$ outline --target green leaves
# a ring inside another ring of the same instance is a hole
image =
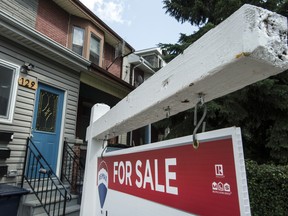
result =
[[[175,18],[178,22],[182,23],[187,22],[195,26],[199,26],[199,31],[189,35],[180,34],[179,41],[175,44],[167,44],[159,43],[158,46],[164,50],[166,50],[168,55],[164,58],[168,62],[178,55],[182,53],[189,45],[193,43],[208,31],[212,28],[220,23],[227,18],[244,4],[250,4],[265,8],[269,10],[274,11],[285,16],[288,16],[288,0],[228,0],[230,1],[222,0],[163,0],[164,8],[167,14]]]
[[[237,126],[242,128],[243,141],[246,158],[250,158],[260,163],[264,163],[272,161],[281,164],[288,164],[288,70],[279,75],[271,77],[267,79],[244,88],[238,91],[215,100],[208,103],[208,111],[206,119],[207,123],[206,130],[211,130],[226,127]],[[163,0],[164,8],[167,14],[174,17],[178,22],[188,22],[199,27],[200,30],[191,35],[181,34],[177,44],[158,44],[162,48],[168,52],[164,59],[168,62],[181,53],[190,45],[229,16],[244,4],[251,4],[271,10],[288,17],[288,0],[229,0],[231,1],[219,0]],[[185,112],[172,118],[173,122],[170,136],[175,137],[189,134],[193,129],[193,113]]]
[[[161,43],[157,45],[161,48],[161,49],[166,51],[167,54],[164,56],[164,60],[167,62],[169,62],[178,55],[183,53],[184,50],[189,46],[196,41],[201,37],[207,32],[211,29],[215,27],[214,24],[211,23],[207,23],[202,27],[198,31],[191,35],[180,34],[180,37],[177,44],[163,44]]]
[[[282,216],[287,215],[288,209],[288,166],[276,166],[272,164],[270,165],[259,165],[255,162],[250,160],[246,160],[246,172],[248,183],[249,194],[250,204],[252,215],[256,216],[269,215],[273,215]]]

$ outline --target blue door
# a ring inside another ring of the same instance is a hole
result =
[[[57,163],[59,147],[61,128],[64,95],[64,91],[55,88],[50,86],[39,83],[36,95],[34,114],[32,129],[32,140],[33,142],[42,154],[52,168],[55,173],[56,171]]]

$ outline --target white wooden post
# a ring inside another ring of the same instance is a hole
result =
[[[105,114],[96,121],[91,122],[87,132],[88,147],[81,212],[81,216],[98,215],[100,209],[96,209],[96,203],[99,207],[99,201],[96,177],[97,173],[97,159],[101,154],[103,139],[117,136],[165,118],[167,107],[172,115],[194,107],[198,100],[199,93],[204,94],[206,102],[242,88],[257,81],[282,72],[288,68],[287,31],[287,18],[266,10],[250,5],[245,5],[232,15],[189,47],[180,55],[132,92],[107,113],[108,109],[104,108],[99,116]],[[109,197],[114,202],[118,202]],[[131,203],[131,208],[135,206]]]
[[[95,104],[92,109],[90,119],[90,125],[87,129],[86,140],[88,143],[87,147],[85,171],[84,177],[85,183],[84,181],[83,189],[82,200],[86,200],[81,204],[81,215],[85,216],[88,215],[96,215],[92,212],[96,212],[96,205],[93,205],[93,203],[99,203],[99,197],[97,193],[91,192],[91,190],[95,191],[96,184],[97,180],[96,171],[98,166],[97,161],[98,156],[101,155],[103,148],[106,144],[107,141],[95,139],[91,136],[91,130],[94,130],[97,124],[93,124],[102,116],[110,110],[110,106],[103,104]]]

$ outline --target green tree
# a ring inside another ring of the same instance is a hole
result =
[[[286,71],[279,75],[271,77],[267,79],[251,85],[233,93],[217,99],[208,103],[207,130],[233,126],[241,126],[245,153],[246,157],[257,161],[260,163],[271,162],[284,164],[288,164],[288,72]],[[228,1],[222,0],[163,0],[164,8],[167,14],[174,17],[179,23],[188,22],[199,27],[200,30],[191,35],[181,34],[177,44],[158,44],[161,48],[167,51],[166,60],[170,61],[176,56],[183,52],[187,47],[198,39],[209,30],[224,20],[244,4],[251,4],[274,11],[288,17],[288,0],[232,0]],[[190,134],[193,128],[192,123],[193,115],[190,110],[171,118],[169,122],[173,122],[169,136],[174,137]]]
[[[167,55],[165,60],[168,62],[176,56],[181,53],[192,43],[198,39],[208,31],[216,25],[217,25],[224,20],[243,5],[246,4],[250,4],[258,6],[275,12],[287,17],[288,15],[288,0],[228,0],[230,1],[222,0],[163,0],[164,6],[166,13],[175,18],[177,21],[182,23],[187,22],[195,26],[199,26],[199,31],[198,31],[191,35],[180,34],[180,37],[177,44],[164,44],[160,43],[159,46],[163,49],[167,51]]]

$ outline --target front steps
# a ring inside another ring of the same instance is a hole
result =
[[[27,183],[25,183],[23,187],[31,191],[30,194],[23,196],[20,203],[18,212],[18,216],[47,216],[47,214],[44,209],[40,202]],[[51,185],[46,188],[45,186],[43,187],[37,187],[38,191],[38,195],[40,196],[40,199],[44,200],[46,197],[46,206],[50,206],[48,205],[51,204],[49,211],[51,216],[62,215],[63,209],[63,201],[61,202],[59,211],[58,206],[57,204],[55,208],[53,205],[55,203],[59,203],[59,195],[55,197],[55,194],[56,188],[51,189]],[[68,216],[79,216],[80,212],[80,204],[78,204],[78,195],[72,195],[71,200],[66,202],[66,206],[65,215]]]

